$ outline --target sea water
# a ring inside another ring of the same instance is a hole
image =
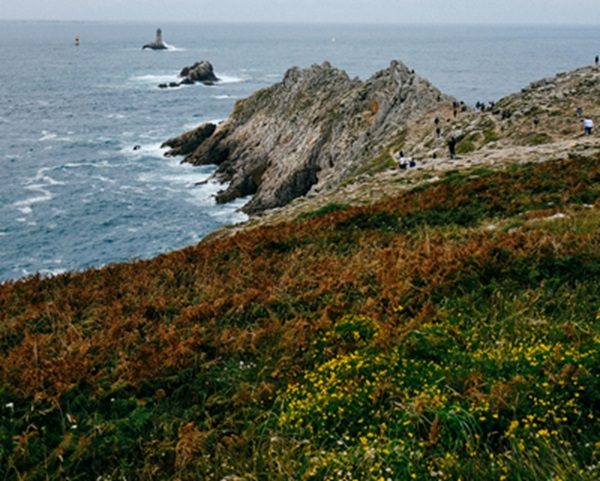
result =
[[[236,100],[281,80],[287,68],[328,61],[363,79],[388,66],[392,58],[401,60],[444,91],[469,103],[495,100],[545,76],[588,64],[600,50],[598,28],[566,27],[528,27],[309,25],[172,24],[68,22],[0,22],[0,282],[37,273],[48,275],[121,261],[149,257],[194,243],[218,227],[246,219],[239,209],[247,199],[217,206],[213,195],[224,186],[206,181],[215,167],[194,167],[164,157],[160,145],[165,140],[203,122],[226,119]],[[197,85],[159,90],[158,83],[176,81],[180,69],[199,60],[210,60],[222,81],[214,86]],[[159,26],[170,49],[166,51],[141,51],[141,45],[152,41]],[[80,46],[73,45],[76,35],[82,40]]]

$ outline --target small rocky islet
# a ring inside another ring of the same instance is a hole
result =
[[[184,67],[178,76],[183,79],[177,82],[163,83],[159,84],[158,87],[164,89],[178,87],[185,85],[193,85],[196,83],[201,83],[210,87],[221,80],[215,75],[213,66],[210,62],[202,60],[193,64],[193,65]]]

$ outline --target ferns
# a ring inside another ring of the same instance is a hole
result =
[[[600,218],[597,213],[599,160],[575,159],[468,176],[455,175],[432,185],[362,209],[332,204],[292,223],[246,231],[153,259],[45,279],[34,277],[0,287],[0,471],[4,479],[219,479],[234,475],[249,479],[341,479],[351,470],[357,479],[444,479],[584,479],[600,455],[594,418],[599,414],[597,293],[600,289]],[[569,217],[544,221],[560,209]],[[495,229],[479,228],[493,219]],[[553,405],[555,417],[545,416]]]

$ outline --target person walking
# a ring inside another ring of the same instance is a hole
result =
[[[457,140],[455,136],[451,136],[447,139],[447,143],[449,151],[450,159],[454,160],[456,156],[456,148]]]
[[[594,123],[592,119],[588,117],[585,117],[583,121],[584,135],[587,136],[591,135],[594,127]]]

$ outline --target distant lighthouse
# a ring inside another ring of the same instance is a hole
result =
[[[159,27],[156,32],[156,37],[154,42],[143,46],[142,49],[144,49],[148,48],[154,50],[163,50],[168,48],[164,42],[162,38],[162,31]]]

